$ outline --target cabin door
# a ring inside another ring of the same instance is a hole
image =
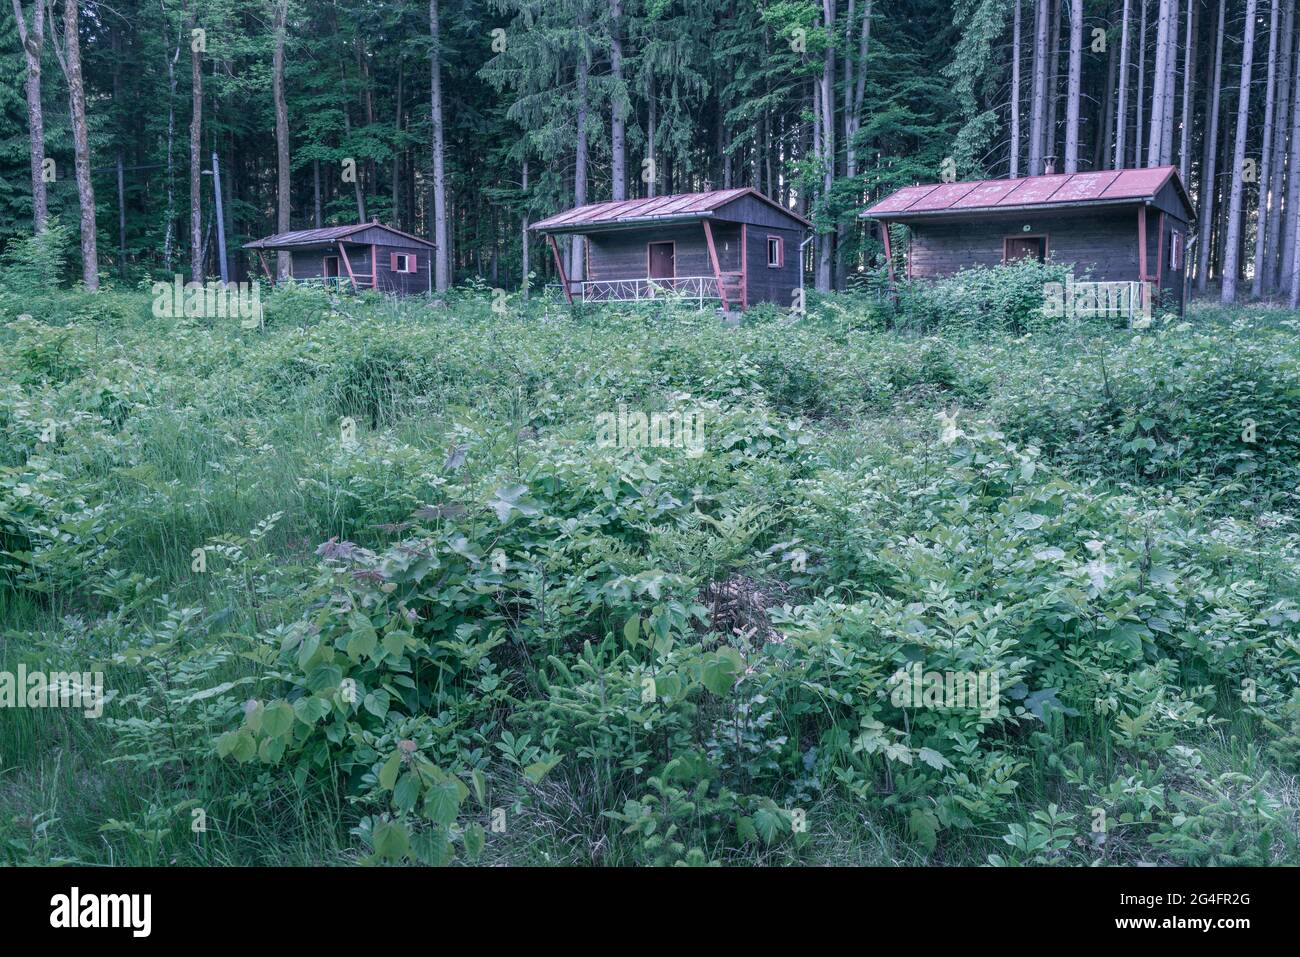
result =
[[[674,244],[670,242],[648,243],[648,275],[650,279],[671,279],[675,277],[675,263]]]
[[[323,262],[323,274],[325,278],[337,278],[339,275],[339,256],[325,256]]]

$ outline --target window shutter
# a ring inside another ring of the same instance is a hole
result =
[[[407,261],[407,273],[418,273],[418,260],[416,254],[409,254]]]
[[[397,257],[398,254],[394,253],[390,253],[390,271],[396,272],[398,268]]]

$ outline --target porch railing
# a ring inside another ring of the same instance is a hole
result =
[[[664,278],[634,278],[580,281],[573,283],[575,296],[585,302],[634,302],[677,298],[696,301],[701,309],[706,301],[722,301],[722,290],[716,277],[711,275]],[[723,274],[722,285],[726,289],[728,301],[733,302],[739,297],[739,274]]]

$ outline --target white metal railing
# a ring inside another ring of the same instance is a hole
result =
[[[283,280],[272,280],[272,285],[284,283],[292,283],[304,286],[318,286],[343,290],[357,291],[370,288],[371,284],[368,276],[355,279],[345,275],[343,276],[313,277],[288,277]]]
[[[691,276],[666,278],[636,278],[575,281],[577,297],[586,302],[610,302],[641,301],[675,297],[697,300],[701,309],[706,300],[722,300],[723,296],[717,278],[713,276]],[[724,286],[728,277],[724,276]],[[734,278],[739,279],[738,273]]]

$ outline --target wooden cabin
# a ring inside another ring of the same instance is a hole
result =
[[[290,278],[299,283],[319,284],[356,290],[372,289],[396,295],[424,294],[432,291],[432,254],[435,247],[431,242],[373,221],[369,223],[302,230],[273,235],[245,244],[244,248],[256,252],[262,272],[270,282],[275,283],[275,255],[284,250],[290,254]]]
[[[811,223],[751,187],[591,204],[572,209],[534,224],[529,229],[547,237],[568,302],[644,301],[673,295],[697,301],[701,308],[718,302],[724,310],[744,309],[766,301],[788,309],[793,304],[802,275],[800,246]],[[586,237],[582,277],[568,277],[557,239],[577,234]]]
[[[910,237],[904,258],[906,278],[920,280],[946,277],[968,267],[997,265],[1025,257],[1075,266],[1075,280],[1136,283],[1143,302],[1150,303],[1152,295],[1183,312],[1188,238],[1195,211],[1174,166],[910,186],[900,189],[863,211],[859,216],[880,222],[892,281],[896,251],[890,248],[889,224],[904,224]]]

